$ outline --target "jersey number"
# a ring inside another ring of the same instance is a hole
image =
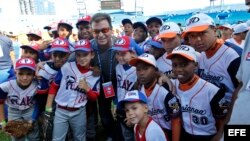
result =
[[[203,116],[199,117],[195,115],[192,115],[192,120],[195,124],[199,124],[206,125],[208,124],[208,120],[207,117]]]

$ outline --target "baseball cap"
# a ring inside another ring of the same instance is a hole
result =
[[[148,25],[152,22],[155,22],[153,21],[160,23],[158,24],[162,25],[162,20],[160,18],[156,17],[150,17],[150,18],[146,20],[146,24]]]
[[[149,39],[149,41],[145,44],[150,45],[153,47],[158,48],[160,49],[163,48],[162,42],[161,44],[158,34],[157,36],[153,37],[155,38]]]
[[[193,47],[186,45],[181,45],[177,47],[171,52],[173,53],[168,54],[167,57],[168,59],[172,59],[174,55],[179,55],[191,61],[193,61],[197,62],[197,56],[196,52]]]
[[[194,32],[201,32],[207,30],[211,25],[214,26],[215,26],[215,22],[214,21],[211,17],[206,14],[202,13],[198,13],[200,14],[196,14],[192,16],[188,19],[187,19],[186,23],[186,27],[185,30],[182,35],[183,39],[187,34],[187,33]]]
[[[81,40],[80,40],[76,42],[74,51],[78,51],[79,50],[89,52],[93,50],[91,47],[91,44],[89,40],[85,39]]]
[[[69,41],[65,39],[61,38],[56,38],[52,43],[51,47],[49,51],[49,52],[58,51],[69,53],[70,52],[69,47]]]
[[[235,25],[233,28],[234,31],[233,34],[236,34],[244,32],[248,30],[249,30],[249,28],[247,24],[245,23],[242,23]]]
[[[131,20],[126,18],[127,19],[123,19],[122,21],[122,25],[126,25],[124,24],[128,23],[132,25],[133,25],[133,24]]]
[[[134,51],[137,46],[138,46],[136,42],[131,37],[127,36],[123,36],[118,38],[117,39],[114,44],[112,48],[110,49],[121,51],[127,51],[131,50]]]
[[[224,25],[220,25],[218,28],[218,29],[222,29],[221,30],[225,28],[231,29],[232,31],[232,26],[229,24],[222,24]]]
[[[25,48],[29,48],[33,50],[38,53],[39,53],[39,48],[40,48],[39,44],[34,41],[32,41],[27,44],[20,46],[20,48],[25,49]]]
[[[130,60],[129,63],[130,65],[134,66],[138,65],[136,64],[141,61],[142,62],[144,62],[155,67],[156,67],[156,60],[154,56],[150,54],[146,53],[143,53],[143,54],[139,56],[136,58]]]
[[[177,23],[172,22],[168,22],[163,25],[161,27],[159,31],[159,37],[162,38],[174,38],[177,34],[181,34],[181,30],[179,26],[180,25],[175,24]]]
[[[133,29],[135,29],[139,27],[140,27],[147,33],[148,32],[147,29],[146,25],[142,22],[135,22],[133,25]]]
[[[72,31],[73,28],[72,23],[70,21],[66,20],[60,20],[57,26],[58,27],[61,25],[65,25],[68,26]]]
[[[124,99],[122,100],[118,103],[118,107],[123,108],[125,103],[128,102],[142,102],[146,104],[147,104],[147,99],[146,95],[141,92],[137,90],[132,90],[134,91],[128,91],[125,95]]]
[[[245,22],[249,27],[250,25],[250,20],[248,20]]]
[[[32,35],[38,36],[38,37],[42,38],[42,32],[40,30],[36,29],[33,29],[31,30],[26,34],[27,36]]]
[[[36,69],[36,64],[34,60],[30,58],[21,58],[17,60],[16,63],[16,67],[15,65],[16,68],[15,69],[27,68],[32,70],[35,71]]]
[[[86,15],[78,19],[77,23],[76,24],[77,29],[79,25],[79,24],[84,23],[90,23],[90,22],[92,18],[90,15]]]

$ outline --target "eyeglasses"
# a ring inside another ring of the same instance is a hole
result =
[[[93,33],[95,34],[99,34],[100,32],[104,33],[104,34],[109,32],[110,28],[108,26],[107,28],[97,29],[93,29]]]

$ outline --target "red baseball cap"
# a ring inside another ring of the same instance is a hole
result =
[[[36,29],[33,29],[31,30],[26,34],[27,36],[32,35],[38,36],[38,37],[42,38],[42,32],[40,30]]]
[[[74,51],[78,51],[79,50],[89,52],[93,50],[91,47],[91,44],[89,40],[85,39],[81,40],[78,40],[80,41],[76,42]]]
[[[91,20],[92,17],[90,15],[86,15],[78,19],[77,23],[76,24],[77,29],[79,25],[79,24],[84,23],[85,23],[89,24]]]
[[[27,68],[32,70],[35,71],[36,69],[36,64],[34,60],[30,58],[22,58],[16,61],[16,68],[15,69]]]
[[[60,20],[57,27],[61,26],[59,25],[64,25],[68,26],[72,31],[73,28],[72,23],[70,21],[66,20]]]
[[[37,52],[38,54],[39,52],[39,48],[40,48],[39,44],[34,41],[29,42],[28,44],[20,46],[20,48],[25,49],[25,48],[29,48]]]
[[[70,52],[69,45],[69,41],[66,39],[60,38],[56,38],[52,43],[51,47],[49,51],[49,52],[58,51],[69,53]]]

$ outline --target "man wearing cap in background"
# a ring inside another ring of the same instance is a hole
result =
[[[162,55],[157,61],[157,66],[159,70],[160,71],[165,74],[168,75],[172,73],[172,64],[171,60],[167,59],[166,56],[171,53],[174,48],[181,45],[181,30],[179,26],[176,23],[172,22],[167,22],[167,23],[163,25],[160,29],[160,32],[159,37],[161,40],[163,47],[165,50],[165,54]]]
[[[162,25],[162,20],[160,18],[156,17],[153,17],[149,18],[146,22],[147,27],[150,37],[152,38],[157,35],[159,34],[159,30]]]
[[[148,52],[149,48],[145,45],[146,41],[147,37],[148,39],[148,34],[146,25],[144,23],[140,22],[135,22],[133,25],[133,29],[134,29],[133,33],[133,37],[136,42],[140,47],[141,48],[145,51],[143,52]]]
[[[92,30],[90,23],[91,19],[91,16],[87,15],[85,16],[84,16],[79,19],[78,20],[76,24],[76,26],[78,30],[78,38],[79,40],[86,39],[90,40],[93,39],[93,35]]]
[[[225,90],[225,96],[221,102],[220,101],[220,106],[223,106],[225,108],[224,112],[227,113],[230,108],[233,92],[237,87],[239,83],[236,78],[236,74],[238,70],[240,62],[240,55],[232,48],[225,45],[221,40],[217,39],[215,25],[213,19],[207,15],[202,13],[200,13],[192,16],[187,20],[186,24],[186,28],[182,36],[185,37],[187,36],[190,43],[190,45],[194,47],[196,51],[201,52],[198,60],[199,66],[198,75],[207,81],[212,83],[221,88]]]
[[[247,33],[249,29],[249,26],[245,23],[241,23],[236,25],[233,27],[233,37],[225,41],[231,42],[231,43],[235,44],[240,47],[243,48],[245,42],[245,38]]]
[[[232,38],[233,30],[230,24],[225,24],[217,27],[219,28],[217,29],[221,30],[221,36],[222,34],[221,38],[224,42],[225,41],[228,39]]]
[[[133,29],[133,24],[131,20],[129,19],[123,19],[122,21],[123,29],[124,27],[123,31],[125,35],[125,36],[129,36],[132,37]]]

